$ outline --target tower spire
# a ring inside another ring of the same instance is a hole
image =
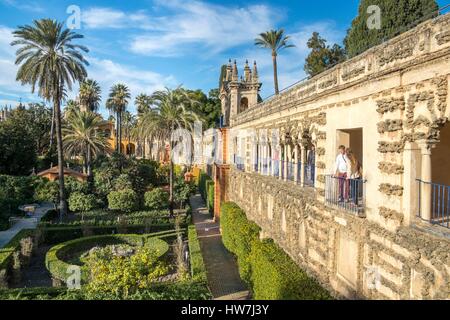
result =
[[[258,72],[257,65],[256,61],[254,61],[253,72],[252,79],[254,83],[258,83],[259,81],[259,77]]]
[[[246,60],[246,62],[244,70],[244,78],[246,82],[250,82],[251,80],[251,72],[248,62],[248,60]]]
[[[232,81],[238,81],[239,78],[238,73],[237,63],[235,59],[234,62],[232,74]]]

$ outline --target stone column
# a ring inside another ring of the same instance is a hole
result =
[[[278,171],[279,179],[282,179],[283,172],[282,171],[282,165],[283,157],[282,150],[284,150],[284,145],[280,145],[278,151],[278,159],[279,157],[278,164],[279,169]]]
[[[432,216],[432,187],[430,183],[432,182],[432,177],[431,154],[431,149],[427,146],[422,147],[422,153],[421,174],[421,178],[422,182],[421,187],[421,218],[427,221],[430,221]]]
[[[305,186],[305,176],[306,170],[307,154],[306,149],[302,144],[301,147],[301,165],[300,180],[300,184],[301,186]]]
[[[288,165],[290,157],[290,145],[288,144],[285,145],[284,154],[284,180],[287,181],[288,179]]]
[[[262,148],[261,141],[259,141],[258,146],[259,150],[258,155],[258,171],[261,175],[262,167]]]
[[[403,156],[404,171],[403,174],[403,185],[404,189],[403,198],[404,202],[403,209],[404,221],[404,225],[409,226],[411,222],[417,215],[420,209],[419,206],[419,188],[418,190],[419,182],[415,180],[419,178],[418,171],[418,165],[422,156],[421,153],[421,149],[415,144],[407,142],[404,149]]]
[[[295,142],[294,157],[294,180],[296,184],[299,182],[298,179],[299,172],[298,172],[299,154],[299,147],[297,141]]]

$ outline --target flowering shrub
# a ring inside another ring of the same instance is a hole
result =
[[[158,260],[159,255],[156,251],[146,247],[141,247],[137,248],[134,254],[129,256],[121,256],[113,253],[112,247],[107,247],[95,251],[86,259],[86,267],[91,271],[90,280],[86,287],[86,292],[87,296],[98,296],[98,294],[107,294],[126,299],[130,295],[136,293],[138,290],[150,287],[158,278],[167,274],[168,268],[164,263]]]

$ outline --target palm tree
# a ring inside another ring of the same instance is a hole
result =
[[[136,125],[136,116],[132,114],[128,111],[123,112],[122,120],[122,124],[123,132],[125,139],[128,143],[130,143],[132,136],[132,132]],[[128,150],[125,151],[127,151],[126,153],[128,154]]]
[[[180,88],[173,90],[167,89],[155,92],[151,97],[154,104],[155,108],[150,110],[143,114],[140,125],[146,128],[147,134],[160,141],[170,141],[171,152],[174,148],[174,141],[172,141],[172,133],[176,130],[181,128],[188,129],[192,129],[194,122],[199,119],[199,116],[190,110],[190,107],[197,103],[191,99],[186,91]],[[170,157],[170,172],[169,176],[170,198],[170,213],[173,217],[174,203],[173,187],[174,183],[174,165],[172,155]]]
[[[107,108],[115,113],[116,113],[116,151],[121,153],[122,133],[122,115],[126,110],[129,100],[131,97],[130,92],[127,86],[122,84],[117,84],[112,87],[106,105]]]
[[[99,85],[95,80],[88,79],[81,83],[79,91],[79,101],[83,111],[87,111],[96,112],[98,111],[101,99],[101,89]]]
[[[107,139],[99,130],[104,121],[99,115],[90,111],[74,111],[69,116],[63,129],[63,138],[64,150],[67,156],[82,156],[84,160],[84,167],[89,177],[92,174],[91,165],[92,158],[96,157],[102,153],[109,153],[109,145]]]
[[[68,118],[73,112],[80,111],[80,107],[78,103],[74,100],[68,100],[66,103],[63,114],[64,114],[64,118]]]
[[[135,100],[136,110],[137,108],[137,114],[140,115],[144,113],[150,109],[151,107],[151,97],[145,94],[141,94],[137,96]]]
[[[64,163],[61,120],[61,102],[65,95],[66,89],[71,90],[73,82],[81,82],[86,78],[87,74],[85,67],[88,63],[84,58],[82,53],[89,50],[85,47],[74,43],[74,40],[83,38],[83,36],[65,28],[64,24],[50,19],[34,20],[33,25],[20,26],[12,33],[16,39],[10,45],[15,46],[20,46],[16,53],[15,65],[20,65],[16,79],[24,85],[31,85],[32,94],[37,88],[39,96],[52,103],[54,107],[57,142],[59,174],[60,218],[67,213],[67,205],[64,184]]]
[[[272,55],[274,74],[274,78],[275,94],[278,95],[279,93],[278,78],[277,64],[277,60],[278,52],[282,50],[282,49],[295,47],[296,45],[288,44],[289,36],[284,35],[284,29],[278,30],[271,30],[267,32],[259,34],[259,38],[255,38],[255,45],[260,47],[269,49],[272,51]]]

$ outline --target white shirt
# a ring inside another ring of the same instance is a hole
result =
[[[348,173],[350,166],[350,161],[347,157],[346,155],[339,154],[336,159],[335,168],[335,172],[342,173]]]

